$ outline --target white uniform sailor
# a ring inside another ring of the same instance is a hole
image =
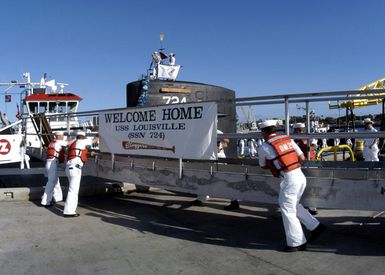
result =
[[[173,65],[171,66],[175,65],[176,60],[175,59],[175,54],[174,53],[170,53],[169,56],[169,65]]]
[[[256,158],[257,150],[257,145],[255,139],[249,139],[247,142],[249,153],[249,157],[254,158]]]
[[[228,145],[230,142],[230,140],[226,138],[224,138],[217,142],[217,153],[218,159],[222,158],[226,158],[226,153],[225,155],[224,149],[228,147]],[[236,198],[232,197],[230,203],[230,204],[225,206],[224,209],[225,210],[231,211],[232,210],[236,210],[240,208],[238,200]],[[219,130],[217,130],[217,133],[223,134],[224,133]]]
[[[223,138],[217,141],[217,152],[209,159],[216,160],[214,159],[226,158],[225,152],[224,149],[227,148],[230,141],[227,138]],[[203,204],[202,202],[206,201],[209,197],[208,195],[198,194],[197,193],[197,198],[189,203],[189,205],[194,206],[203,206]],[[222,131],[217,129],[217,134],[223,134],[223,132]],[[238,207],[239,209],[239,204]]]
[[[24,137],[20,145],[20,156],[21,160],[20,165],[20,169],[24,169],[26,165],[27,169],[30,169],[30,158],[28,154],[26,152],[26,143]],[[25,166],[24,164],[25,161]]]
[[[221,139],[217,142],[217,157],[220,158],[226,158],[225,152],[224,149],[228,147],[229,141],[230,143],[229,139],[225,138]],[[223,134],[223,132],[219,130],[217,130],[217,134]]]
[[[152,57],[153,59],[154,65],[157,65],[161,63],[161,58],[158,52],[156,51],[152,53]]]
[[[82,172],[82,168],[85,163],[87,159],[88,148],[91,147],[92,143],[91,140],[85,138],[85,132],[79,130],[76,134],[76,139],[68,148],[68,160],[66,166],[66,174],[68,178],[69,182],[69,187],[64,209],[64,217],[76,217],[80,215],[76,211],[78,203],[78,196],[80,185]]]
[[[245,143],[246,145],[245,139],[240,139],[238,142],[238,158],[244,158],[245,156]]]
[[[285,231],[287,245],[284,249],[285,252],[294,252],[306,249],[307,241],[302,229],[301,222],[308,230],[312,231],[309,242],[314,241],[326,228],[304,208],[300,202],[301,197],[306,187],[306,179],[300,168],[299,159],[304,160],[304,155],[295,142],[288,136],[276,134],[276,120],[267,120],[259,124],[265,141],[258,149],[259,161],[259,165],[263,168],[270,169],[275,176],[283,178],[280,184],[279,202]]]
[[[378,144],[378,138],[365,138],[364,141],[363,158],[364,156],[365,161],[379,161],[378,155],[379,151]],[[363,122],[365,126],[365,132],[377,132],[377,131],[373,126],[373,120],[372,122],[370,118],[365,118]]]
[[[156,78],[157,78],[158,69],[158,65],[160,65],[162,61],[162,60],[159,53],[156,51],[152,53],[152,57],[153,61],[152,60],[153,72],[153,77]]]
[[[48,147],[46,165],[47,175],[48,179],[46,184],[44,193],[42,197],[41,204],[43,206],[52,206],[52,198],[55,202],[59,202],[63,200],[63,196],[59,178],[58,176],[57,167],[59,163],[64,162],[65,158],[64,153],[64,149],[67,145],[67,141],[64,140],[64,134],[61,130],[55,133],[55,139],[50,143]]]

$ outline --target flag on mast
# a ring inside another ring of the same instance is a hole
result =
[[[21,119],[20,108],[19,110],[19,106],[17,103],[17,112],[16,117],[19,121]]]

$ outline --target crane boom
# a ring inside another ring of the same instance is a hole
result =
[[[350,108],[352,109],[357,108],[364,107],[372,105],[376,105],[382,103],[383,98],[374,97],[377,96],[384,96],[385,94],[385,93],[379,93],[375,94],[371,93],[361,93],[363,94],[359,94],[353,95],[354,99],[341,102],[334,105],[333,105],[329,103],[329,109]],[[361,91],[370,90],[381,89],[385,89],[385,78],[382,78],[377,80],[359,88],[358,90],[363,90]],[[364,97],[373,96],[373,98],[369,98],[361,99],[358,97]]]

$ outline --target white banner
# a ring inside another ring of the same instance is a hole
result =
[[[180,104],[176,104],[158,107],[138,108],[131,108],[123,110],[108,112],[101,112],[99,115],[99,125],[100,151],[118,154],[146,155],[173,158],[200,159],[214,159],[216,154],[217,104],[212,102],[200,102],[202,103]]]
[[[181,65],[165,65],[159,64],[158,67],[158,71],[157,69],[158,74],[157,77],[171,80],[175,80],[176,79],[179,72],[180,66]]]

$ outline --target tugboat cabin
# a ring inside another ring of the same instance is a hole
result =
[[[26,104],[28,114],[31,115],[41,113],[48,115],[54,115],[68,113],[76,113],[80,102],[82,98],[74,94],[70,93],[51,93],[49,94],[45,93],[45,88],[34,88],[33,93],[25,97],[25,106]],[[50,119],[50,120],[63,121],[67,119],[65,117],[58,116]],[[70,118],[73,121],[77,119],[76,116]]]

